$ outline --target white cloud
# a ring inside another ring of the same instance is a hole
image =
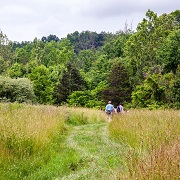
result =
[[[163,13],[169,13],[179,8],[176,7],[180,7],[180,1],[178,0],[136,0],[66,0],[18,0],[10,1],[12,0],[1,1],[0,16],[0,29],[7,35],[10,40],[15,41],[23,41],[27,40],[32,41],[35,37],[40,38],[43,36],[47,36],[51,34],[57,35],[60,39],[61,38],[65,37],[68,33],[72,33],[77,30],[79,32],[87,30],[99,32],[103,31],[110,32],[115,32],[119,30],[123,30],[126,20],[130,27],[132,22],[133,28],[134,30],[136,27],[137,23],[141,22],[142,18],[145,17],[145,13],[149,8],[159,15]]]

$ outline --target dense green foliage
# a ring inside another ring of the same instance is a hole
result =
[[[105,106],[108,100],[112,100],[113,104],[117,106],[120,100],[133,107],[148,107],[155,108],[163,106],[179,108],[180,91],[179,82],[180,46],[180,11],[177,10],[169,14],[163,14],[159,16],[151,10],[148,10],[144,19],[138,24],[136,32],[126,29],[126,31],[117,31],[115,34],[103,32],[99,33],[87,31],[80,32],[76,31],[74,33],[68,34],[66,38],[60,39],[55,35],[43,36],[40,40],[36,38],[31,42],[13,42],[9,41],[6,35],[0,32],[0,76],[8,76],[12,78],[28,78],[32,81],[37,103],[60,105],[66,103],[77,106],[96,107]]]

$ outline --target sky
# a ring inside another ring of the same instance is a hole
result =
[[[36,38],[40,39],[44,36],[55,35],[61,39],[67,36],[67,35],[76,31],[81,32],[86,30],[95,32],[99,33],[103,31],[111,33],[116,33],[116,32],[124,29],[126,23],[129,29],[136,30],[137,24],[141,22],[145,15],[148,9],[152,10],[153,12],[157,13],[158,16],[164,13],[168,14],[175,10],[180,9],[180,0],[0,0],[0,30],[5,34],[6,34],[9,40],[21,42],[22,41],[32,41]]]

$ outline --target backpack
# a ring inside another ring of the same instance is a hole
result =
[[[106,112],[107,114],[111,114],[111,110],[107,110]]]
[[[118,105],[117,108],[117,112],[120,112],[120,109]]]
[[[122,107],[118,106],[117,107],[117,112],[121,112],[122,111]]]

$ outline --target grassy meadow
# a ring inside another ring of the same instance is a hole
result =
[[[140,109],[142,110],[132,110],[128,113],[126,113],[119,115],[115,115],[112,122],[110,123],[109,130],[112,137],[117,141],[127,146],[127,150],[126,154],[123,159],[126,166],[126,171],[121,173],[120,177],[124,179],[163,179],[167,179],[172,180],[180,178],[180,146],[179,142],[180,138],[179,134],[180,130],[180,111],[170,110],[152,110],[154,111]]]
[[[7,104],[0,104],[0,138],[1,142],[0,147],[0,179],[51,179],[59,174],[65,174],[70,173],[74,166],[82,160],[73,148],[69,148],[64,145],[65,138],[68,131],[68,127],[75,125],[80,125],[87,124],[91,122],[95,122],[98,123],[104,121],[104,115],[95,110],[80,108],[73,108],[49,106],[39,106],[5,103]]]
[[[102,111],[84,108],[62,107],[51,106],[2,103],[0,107],[0,179],[4,180],[15,179],[49,179],[117,179],[179,179],[180,146],[179,143],[180,121],[180,111],[176,110],[131,110],[127,113],[121,114],[114,114],[110,123],[107,123],[107,119],[106,114]]]

